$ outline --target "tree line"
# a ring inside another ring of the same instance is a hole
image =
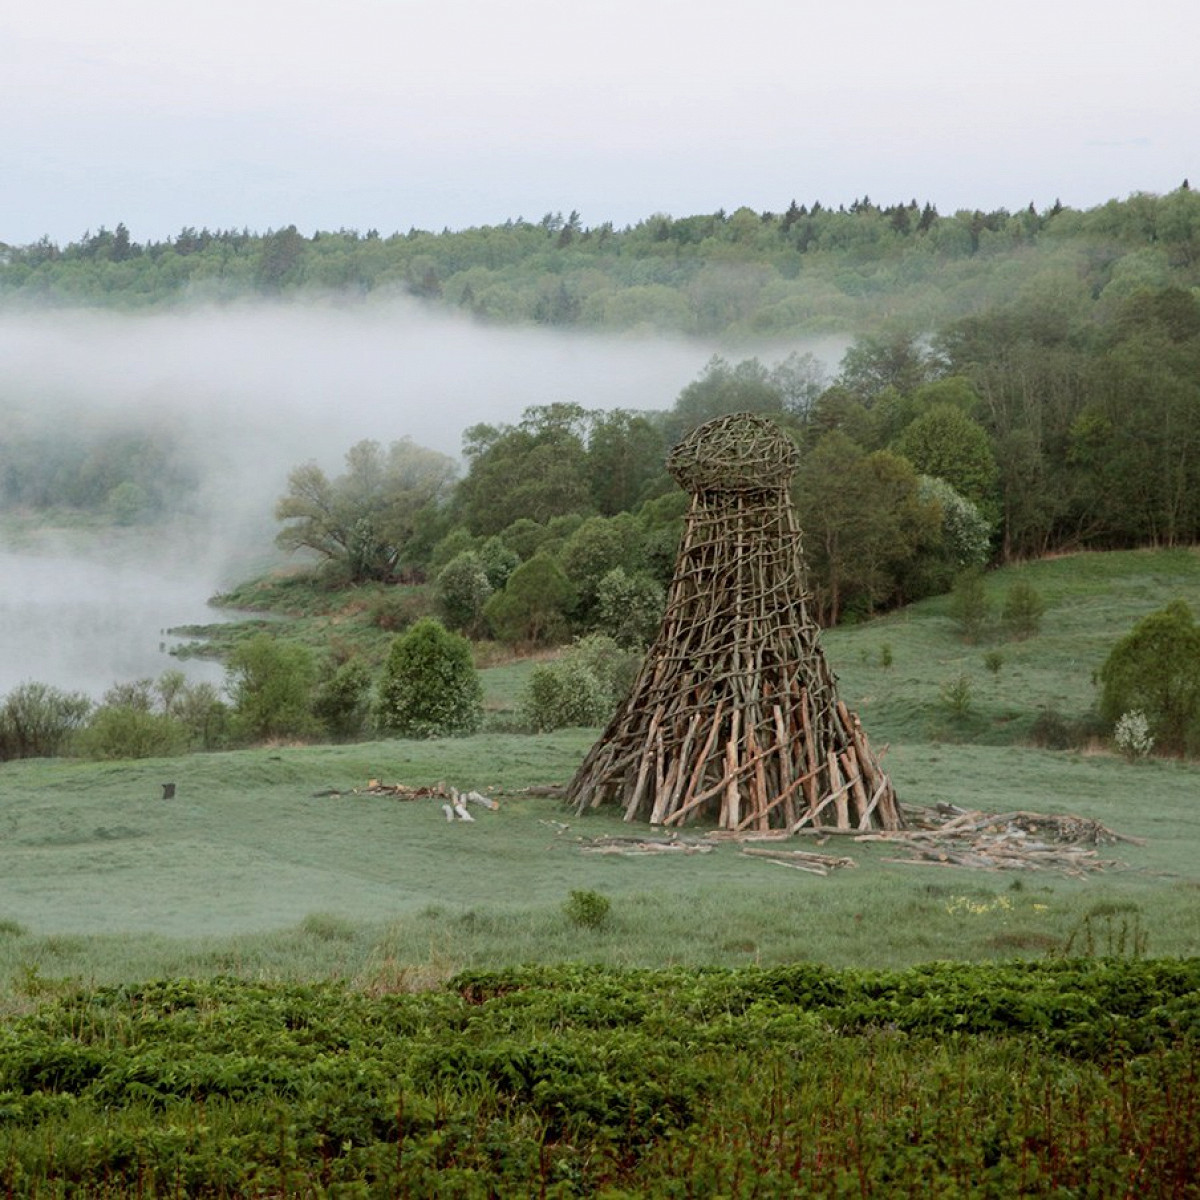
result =
[[[312,462],[295,468],[277,508],[281,546],[318,555],[331,583],[421,579],[432,586],[443,620],[465,634],[527,644],[561,640],[573,633],[599,631],[629,644],[644,636],[670,577],[687,499],[665,473],[665,453],[687,430],[712,417],[741,410],[769,414],[794,438],[802,454],[794,488],[818,616],[827,625],[945,591],[963,569],[1080,548],[1169,547],[1200,539],[1200,299],[1181,288],[1141,289],[1100,317],[1090,306],[1031,299],[952,322],[931,338],[902,331],[862,337],[851,346],[832,380],[811,355],[794,354],[776,363],[715,358],[665,412],[592,411],[567,403],[530,407],[516,424],[472,426],[463,436],[466,473],[457,479],[453,460],[403,440],[387,448],[366,441],[349,450],[343,474],[330,478]]]
[[[867,330],[884,315],[900,316],[926,330],[965,312],[1011,301],[1030,289],[1082,291],[1092,303],[1116,304],[1140,287],[1200,285],[1200,198],[1186,183],[1166,195],[1138,194],[1085,211],[1062,206],[940,214],[930,202],[873,203],[868,197],[838,208],[794,201],[777,211],[736,210],[676,218],[660,213],[618,230],[610,222],[587,227],[576,212],[458,230],[393,232],[341,230],[302,234],[294,226],[263,232],[185,228],[168,240],[136,242],[123,222],[61,246],[47,238],[26,246],[0,246],[0,302],[137,307],[188,300],[219,301],[252,295],[280,297],[334,293],[341,296],[404,295],[486,321],[591,329],[667,331],[691,335],[761,337]]]

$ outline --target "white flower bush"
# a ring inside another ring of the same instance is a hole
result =
[[[1147,757],[1153,748],[1154,739],[1150,732],[1148,719],[1141,710],[1132,710],[1124,713],[1118,720],[1114,729],[1113,742],[1120,753],[1130,762]]]

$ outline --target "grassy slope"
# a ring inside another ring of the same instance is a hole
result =
[[[1089,917],[1098,946],[1143,930],[1153,954],[1200,955],[1200,766],[1160,760],[1132,766],[1103,753],[1060,753],[954,739],[1011,742],[1044,705],[1077,717],[1094,697],[1091,674],[1132,620],[1180,595],[1200,604],[1200,555],[1180,553],[1076,557],[1023,567],[1051,605],[1039,638],[1000,645],[1005,663],[996,676],[983,669],[983,647],[963,647],[938,600],[826,639],[828,653],[876,746],[890,743],[886,760],[906,803],[1081,812],[1150,843],[1105,851],[1131,868],[1084,880],[892,865],[881,847],[846,846],[861,865],[823,880],[744,857],[728,845],[706,856],[636,859],[584,855],[574,839],[628,828],[608,813],[577,820],[549,800],[508,795],[497,813],[480,811],[475,825],[447,825],[436,801],[313,797],[320,789],[361,787],[369,778],[508,790],[567,779],[596,731],[573,730],[535,738],[488,735],[457,741],[275,749],[123,764],[25,762],[0,766],[0,977],[31,993],[52,977],[103,981],[166,973],[235,973],[296,978],[333,974],[367,980],[534,960],[586,959],[640,964],[816,960],[834,964],[901,965],[931,959],[1040,955],[1060,946]],[[595,888],[613,897],[613,921],[601,931],[575,931],[562,916],[562,902],[573,888]],[[946,715],[936,700],[941,682],[966,671],[975,681],[974,712],[964,720]],[[491,692],[501,707],[513,693],[513,668],[501,668]],[[161,801],[159,783],[171,779],[179,786],[175,801]],[[879,665],[884,643],[892,646],[893,666]],[[1012,575],[990,580],[999,598]]]

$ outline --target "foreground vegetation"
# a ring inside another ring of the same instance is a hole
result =
[[[183,980],[81,992],[9,1025],[0,1041],[0,1183],[10,1195],[347,1195],[845,1196],[865,1194],[1195,1196],[1194,1166],[1200,1151],[1200,1086],[1195,1055],[1200,1029],[1200,959],[1182,963],[1087,962],[983,968],[943,965],[904,972],[834,972],[808,964],[772,970],[618,972],[574,967],[466,974],[432,995],[369,995],[335,986],[290,987]]]

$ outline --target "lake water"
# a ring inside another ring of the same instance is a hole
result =
[[[165,631],[179,624],[215,622],[222,617],[205,603],[216,588],[208,565],[172,562],[171,566],[100,553],[0,548],[0,696],[21,682],[34,680],[98,698],[115,682],[157,676],[167,669],[182,669],[190,679],[220,683],[224,674],[220,664],[199,660],[179,660],[166,653],[174,641]]]

